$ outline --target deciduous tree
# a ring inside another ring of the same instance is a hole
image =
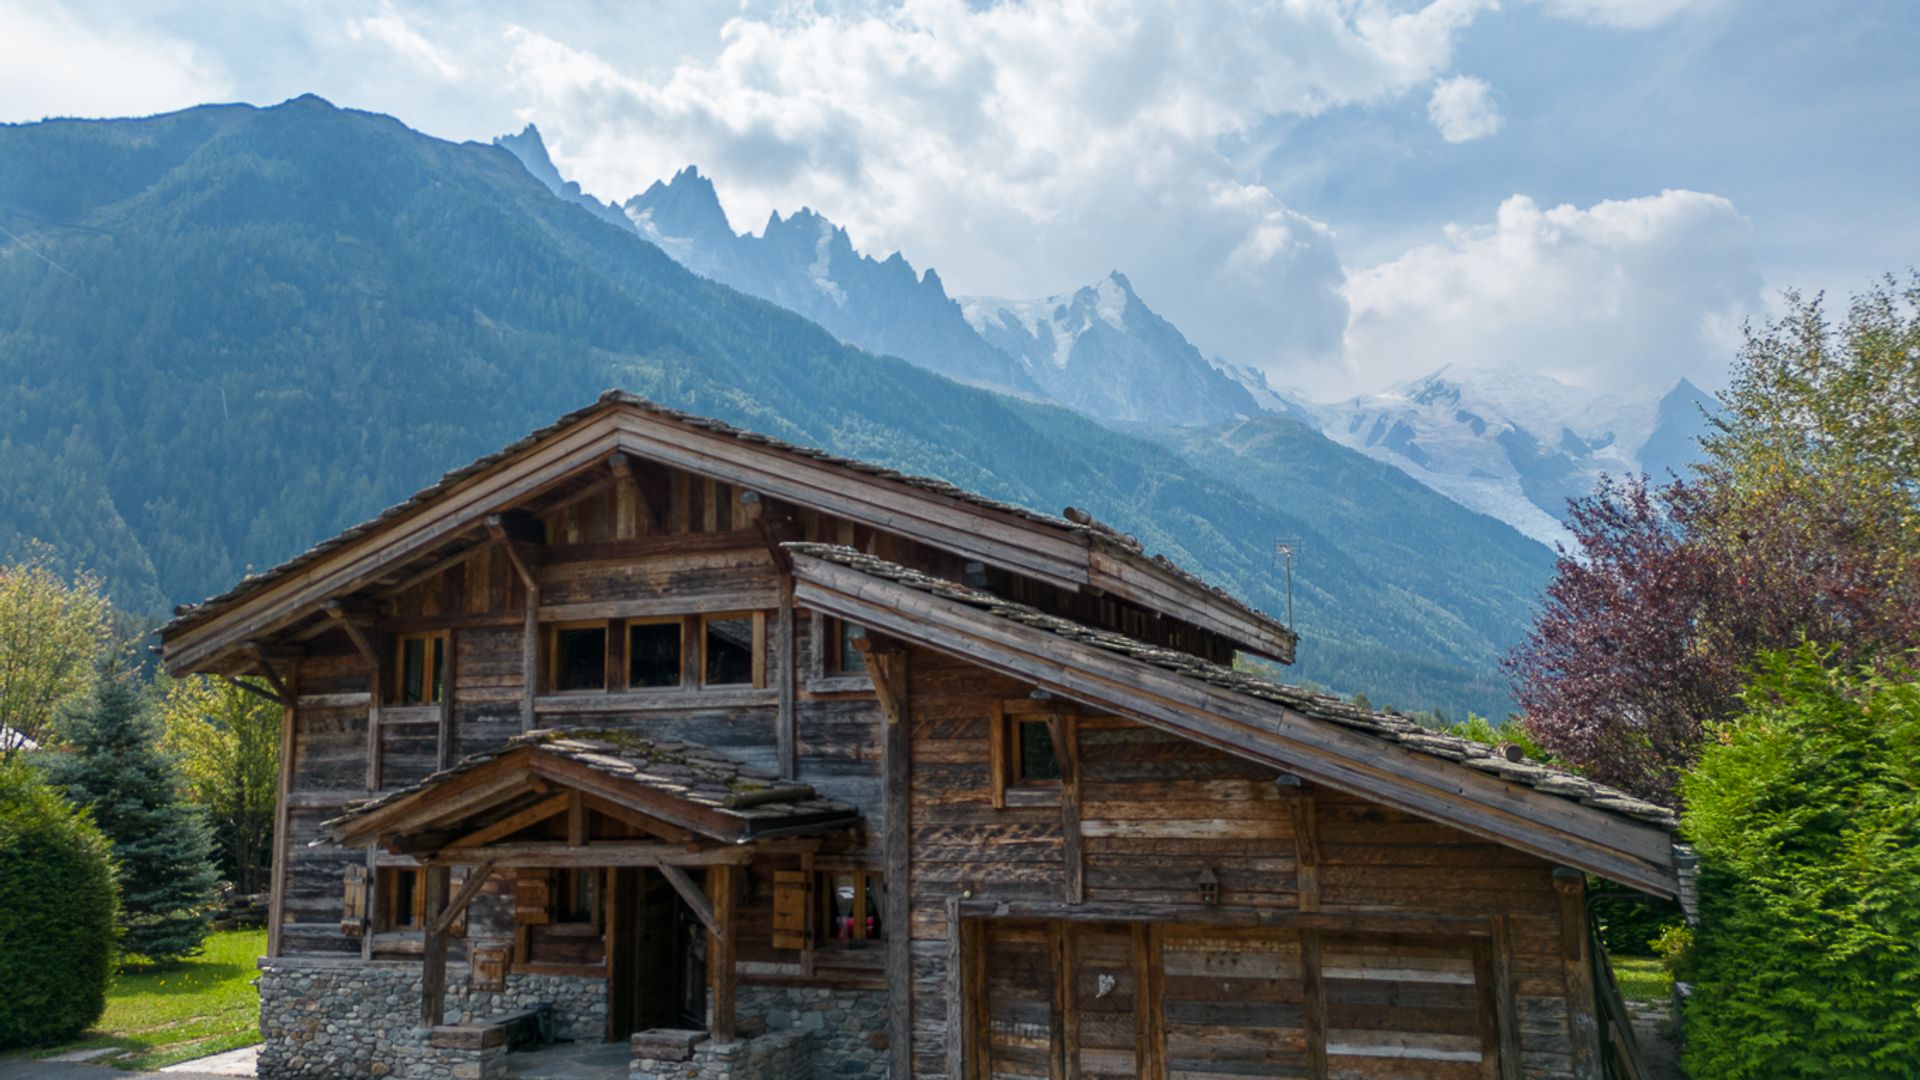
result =
[[[45,743],[61,710],[86,700],[93,687],[97,665],[110,640],[109,607],[97,578],[82,572],[66,580],[57,571],[50,551],[35,547],[23,561],[0,567],[0,760],[10,756],[26,740]]]
[[[168,687],[162,709],[163,745],[178,758],[189,797],[208,812],[220,850],[224,871],[244,894],[261,891],[270,854],[278,775],[278,745],[281,710],[266,699],[228,682],[198,676],[174,682]]]

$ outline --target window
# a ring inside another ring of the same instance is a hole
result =
[[[1052,805],[1063,797],[1073,760],[1076,717],[1070,713],[1034,710],[1034,701],[994,702],[990,731],[990,778],[992,805],[997,809],[1012,805],[1027,806]]]
[[[870,871],[821,872],[817,878],[822,914],[820,943],[823,947],[864,948],[867,942],[884,940],[885,885],[881,873]]]
[[[423,925],[424,889],[420,871],[414,868],[402,867],[382,867],[377,870],[378,895],[380,899],[377,923],[379,929],[388,931],[420,929]]]
[[[1010,759],[1013,768],[1012,783],[1019,784],[1058,782],[1062,777],[1060,763],[1048,723],[1043,720],[1018,720],[1009,725],[1013,743]]]
[[[589,867],[554,871],[550,886],[550,900],[551,922],[555,924],[598,924],[598,870]]]
[[[865,633],[864,629],[855,624],[843,620],[831,618],[824,620],[823,629],[826,638],[824,642],[824,674],[831,676],[867,674],[866,654],[858,647],[858,642]]]
[[[404,635],[398,638],[396,672],[396,703],[406,705],[434,704],[442,700],[446,641],[445,633]]]
[[[702,649],[702,685],[707,686],[758,686],[764,683],[763,655],[764,615],[744,613],[706,616],[701,619]]]
[[[670,621],[646,622],[628,622],[628,686],[633,689],[681,686],[683,679],[683,623],[677,619]]]
[[[606,690],[607,627],[605,623],[572,623],[553,626],[549,643],[549,677],[551,688],[557,692]]]

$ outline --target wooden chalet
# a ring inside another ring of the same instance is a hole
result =
[[[1680,890],[1669,812],[1580,778],[1233,669],[1237,653],[1290,663],[1296,640],[1288,629],[1074,510],[1058,519],[611,394],[282,566],[179,614],[161,633],[170,672],[263,677],[284,713],[269,956],[262,960],[263,1075],[504,1074],[506,1045],[528,1032],[624,1047],[619,1074],[691,1076],[1585,1078],[1632,1074],[1634,1055],[1588,922],[1587,876],[1664,897]]]

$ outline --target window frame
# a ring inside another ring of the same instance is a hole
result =
[[[697,617],[698,647],[698,673],[697,688],[701,690],[720,690],[763,689],[767,686],[766,612],[757,610],[700,613]],[[739,682],[715,683],[708,681],[708,653],[709,639],[708,626],[710,622],[747,619],[752,627],[750,671],[750,679]]]
[[[1022,701],[994,701],[989,727],[990,797],[994,809],[1058,805],[1065,796],[1069,777],[1074,768],[1073,755],[1077,753],[1078,712],[1057,707],[1033,708],[1033,703]],[[1046,724],[1060,772],[1059,778],[1040,779],[1023,777],[1019,742],[1020,726],[1025,723]]]
[[[1009,741],[1007,750],[1009,771],[1008,782],[1010,787],[1031,789],[1054,788],[1064,785],[1065,773],[1062,748],[1057,745],[1053,725],[1046,716],[1031,718],[1016,716],[1009,718],[1005,734]],[[1037,725],[1046,735],[1053,753],[1056,775],[1049,777],[1028,777],[1024,751],[1025,747],[1024,728]]]
[[[612,670],[606,659],[612,637],[613,619],[559,621],[543,624],[543,634],[546,653],[544,667],[546,693],[568,695],[604,694],[612,690]],[[601,655],[602,683],[598,688],[588,687],[561,689],[559,685],[560,656],[558,646],[559,635],[562,630],[596,630],[602,633]]]
[[[382,933],[423,931],[425,927],[424,907],[425,891],[424,868],[414,866],[382,865],[375,868],[375,894],[377,898],[374,926],[376,931]],[[399,921],[396,916],[400,906],[400,885],[403,875],[412,878],[406,922]]]
[[[810,611],[808,618],[808,636],[805,654],[807,692],[819,694],[848,693],[872,693],[874,686],[870,672],[843,673],[831,670],[829,644],[831,628],[842,621],[818,611]]]
[[[387,704],[405,708],[434,706],[442,703],[445,697],[445,676],[451,635],[445,630],[399,634],[394,637],[394,650],[393,687]],[[423,661],[427,668],[422,680],[422,699],[418,701],[406,701],[407,664],[406,657],[408,643],[417,641],[423,643]],[[437,655],[439,659],[438,680],[434,681],[435,669],[433,659]]]
[[[688,618],[680,615],[663,616],[635,616],[618,620],[622,652],[621,688],[627,692],[643,693],[674,693],[688,690]],[[648,686],[636,686],[633,682],[634,652],[633,647],[633,629],[642,626],[674,626],[679,636],[677,675],[676,681],[670,685]]]
[[[590,927],[596,932],[602,929],[606,900],[606,877],[602,868],[589,867],[550,868],[548,878],[548,927]],[[576,900],[576,884],[583,876],[591,882],[592,895],[584,919],[572,917],[570,901]]]
[[[875,868],[855,866],[814,870],[812,879],[814,915],[819,919],[812,946],[817,950],[833,953],[850,953],[863,951],[873,944],[884,945],[891,930],[887,922],[884,871]],[[843,940],[833,933],[835,914],[833,909],[836,895],[833,885],[834,878],[851,875],[855,883],[854,910],[858,913],[870,912],[878,930],[876,936],[867,935],[866,918],[856,915],[852,921],[853,936]]]

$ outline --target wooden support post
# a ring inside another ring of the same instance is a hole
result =
[[[1300,959],[1303,978],[1304,1018],[1308,1075],[1312,1080],[1325,1080],[1329,1075],[1327,1040],[1328,1024],[1320,932],[1316,930],[1301,930],[1300,935]]]
[[[230,675],[223,675],[222,678],[233,687],[278,705],[284,705],[289,704],[278,693]]]
[[[456,660],[458,649],[459,629],[448,630],[441,644],[443,655],[437,738],[437,768],[443,770],[450,767],[457,755],[457,735],[455,715],[453,708],[454,690],[457,681]]]
[[[269,934],[268,957],[282,956],[282,926],[286,920],[285,909],[288,884],[288,864],[291,842],[289,830],[290,816],[289,803],[296,749],[294,741],[297,697],[291,691],[283,702],[278,751],[279,755],[269,901],[268,924]]]
[[[728,936],[728,925],[719,917],[716,905],[692,880],[680,866],[656,861],[652,865],[668,882],[712,936],[723,939]],[[708,873],[708,892],[714,888],[714,877]]]
[[[372,634],[349,615],[338,600],[323,604],[323,610],[347,635],[367,665],[369,701],[367,719],[367,741],[365,782],[368,792],[380,791],[382,779],[383,738],[381,724],[381,708],[385,696],[382,684],[382,664],[380,651]]]
[[[735,1038],[735,997],[736,979],[734,919],[735,871],[734,866],[722,864],[707,868],[707,885],[718,930],[710,931],[708,953],[710,1031],[714,1039],[721,1042],[730,1041]]]
[[[1081,1073],[1079,1057],[1080,1031],[1080,1015],[1076,997],[1075,926],[1066,922],[1054,922],[1052,926],[1052,957],[1054,976],[1053,1043],[1053,1074],[1061,1080],[1080,1080]]]
[[[1491,960],[1492,992],[1500,1080],[1521,1080],[1522,1074],[1515,962],[1510,918],[1504,914],[1492,915]]]
[[[538,609],[540,600],[540,589],[529,559],[514,539],[509,536],[505,522],[497,515],[486,518],[486,526],[490,535],[505,552],[523,587],[526,603],[524,617],[522,650],[523,676],[521,719],[522,732],[531,730],[535,722],[535,699],[540,682]]]
[[[960,895],[947,896],[945,919],[946,940],[945,1002],[946,1006],[945,1043],[946,1076],[955,1080],[969,1080],[977,1074],[968,1067],[978,1057],[967,1053],[967,1046],[984,1018],[976,1016],[970,1007],[973,985],[984,980],[985,972],[972,961],[959,911]]]
[[[587,813],[582,793],[576,789],[568,792],[567,811],[567,842],[570,847],[584,847],[588,842]]]
[[[886,883],[884,919],[890,931],[886,938],[886,978],[889,996],[889,1056],[891,1076],[910,1076],[912,969],[911,953],[910,762],[912,718],[909,708],[907,661],[905,650],[878,648],[869,637],[857,641],[865,657],[885,721],[882,737],[884,879]]]
[[[1049,731],[1061,767],[1062,783],[1060,806],[1063,847],[1065,901],[1076,904],[1085,902],[1085,859],[1081,820],[1081,783],[1076,724],[1071,716],[1056,713],[1047,715]]]
[[[1167,1068],[1166,1030],[1164,1020],[1164,971],[1162,959],[1162,931],[1158,925],[1149,923],[1138,927],[1136,950],[1144,949],[1144,956],[1136,951],[1136,966],[1145,966],[1145,979],[1140,988],[1143,1003],[1139,1009],[1147,1032],[1144,1048],[1146,1059],[1139,1071],[1147,1080],[1165,1080]]]
[[[1585,892],[1585,874],[1577,869],[1558,866],[1552,876],[1559,903],[1561,954],[1564,970],[1572,1046],[1572,1072],[1575,1080],[1600,1080],[1602,1073],[1599,1026]]]
[[[1318,869],[1319,855],[1314,797],[1311,790],[1297,777],[1287,775],[1277,781],[1283,790],[1290,793],[1291,805],[1290,809],[1295,842],[1298,907],[1300,911],[1318,911],[1321,907]]]
[[[268,682],[276,696],[282,701],[290,700],[286,684],[277,671],[265,650],[259,643],[250,641],[244,644],[244,648],[253,660],[256,668]]]
[[[779,697],[777,723],[778,768],[781,779],[793,779],[797,776],[796,687],[798,676],[796,660],[795,625],[792,577],[788,575],[783,578],[776,629],[775,655],[778,660]]]
[[[450,870],[443,866],[427,866],[423,871],[425,892],[423,905],[425,940],[422,976],[421,1021],[424,1026],[440,1025],[444,1013],[446,964],[450,936],[442,917],[446,913]]]

